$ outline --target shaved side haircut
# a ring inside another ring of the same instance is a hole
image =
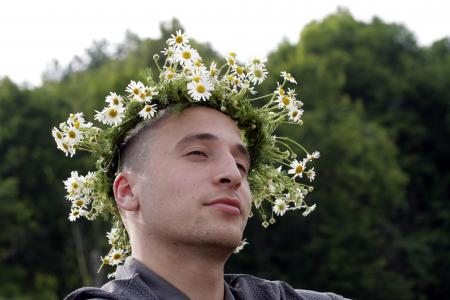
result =
[[[128,133],[120,147],[119,154],[119,164],[118,173],[127,170],[134,171],[139,173],[144,165],[151,152],[150,145],[153,139],[151,133],[161,127],[165,120],[167,120],[172,114],[171,110],[167,109],[160,112],[158,116],[140,123]]]

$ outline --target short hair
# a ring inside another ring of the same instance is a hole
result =
[[[148,155],[148,148],[151,138],[151,132],[161,127],[165,120],[169,118],[172,114],[171,109],[166,109],[161,111],[156,117],[146,120],[140,123],[134,128],[128,132],[119,148],[119,160],[117,173],[126,170],[132,170],[138,172],[142,170],[142,162]]]

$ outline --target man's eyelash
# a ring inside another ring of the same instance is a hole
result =
[[[243,171],[246,172],[247,171],[245,167],[244,166],[244,165],[237,163],[239,164],[236,164],[238,167],[239,168]]]
[[[207,157],[207,156],[204,152],[197,150],[196,150],[189,152],[188,155],[202,155]]]

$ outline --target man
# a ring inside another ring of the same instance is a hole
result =
[[[224,275],[224,265],[233,251],[241,245],[242,236],[253,204],[262,215],[264,228],[269,225],[263,206],[269,204],[272,210],[271,222],[275,215],[281,216],[288,210],[305,209],[305,215],[315,207],[306,205],[304,198],[309,189],[295,181],[304,174],[311,180],[316,176],[312,168],[305,172],[307,163],[318,157],[318,153],[308,154],[303,161],[289,161],[290,157],[276,146],[277,141],[291,149],[284,138],[274,136],[273,132],[284,117],[278,110],[289,114],[289,119],[299,123],[301,102],[296,100],[293,90],[283,91],[286,81],[296,82],[289,74],[283,71],[284,83],[279,85],[269,104],[261,108],[251,106],[245,94],[254,92],[249,82],[260,83],[267,73],[261,59],[254,59],[246,68],[247,75],[235,65],[234,54],[227,57],[229,69],[222,78],[213,72],[213,64],[208,72],[195,50],[188,46],[185,34],[178,33],[167,42],[175,48],[165,50],[168,57],[160,75],[161,81],[153,86],[146,87],[141,83],[132,81],[126,90],[130,94],[126,99],[112,92],[105,100],[110,104],[101,112],[97,112],[96,119],[112,128],[103,130],[84,122],[83,114],[72,115],[53,132],[58,148],[72,156],[77,149],[92,151],[97,158],[97,171],[83,177],[74,171],[65,183],[72,206],[70,221],[83,216],[92,221],[98,214],[110,217],[114,225],[107,237],[112,247],[110,253],[103,258],[103,265],[118,265],[128,255],[123,266],[119,266],[114,274],[115,278],[100,288],[81,288],[67,296],[66,300],[81,299],[227,299],[344,299],[332,293],[322,293],[294,289],[285,283],[268,281],[247,275]],[[290,162],[292,178],[270,164]],[[155,95],[157,104],[151,104]],[[161,111],[155,117],[157,106]],[[177,72],[179,64],[183,67]]]
[[[114,183],[114,195],[130,237],[132,253],[114,281],[109,282],[101,289],[82,289],[71,294],[65,299],[276,299],[343,299],[331,293],[324,294],[307,291],[296,291],[284,283],[266,281],[245,275],[226,275],[224,283],[224,264],[241,240],[251,207],[251,197],[247,176],[250,166],[250,159],[235,122],[223,113],[207,107],[192,107],[175,116],[171,115],[161,120],[155,128],[150,127],[134,138],[135,148],[139,146],[142,154],[133,157],[125,153],[126,160]]]

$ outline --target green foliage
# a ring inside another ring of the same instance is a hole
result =
[[[269,57],[269,71],[274,74],[286,69],[300,82],[301,98],[305,103],[305,126],[300,132],[288,126],[280,129],[309,148],[314,144],[322,154],[316,166],[317,176],[316,190],[310,196],[310,204],[317,203],[318,209],[306,218],[292,212],[264,231],[257,216],[250,220],[246,233],[250,245],[230,261],[226,269],[233,272],[247,272],[272,279],[284,280],[299,288],[334,291],[357,299],[444,299],[450,297],[450,237],[450,156],[450,144],[446,141],[450,135],[450,39],[443,39],[428,47],[419,47],[412,34],[404,26],[386,23],[375,17],[369,24],[355,20],[349,12],[341,10],[321,21],[309,24],[302,32],[298,44],[283,42]],[[88,51],[86,61],[77,59],[63,69],[59,66],[47,71],[42,87],[30,90],[17,86],[7,78],[0,80],[0,227],[0,299],[57,299],[75,288],[87,284],[101,285],[105,274],[96,274],[100,253],[104,253],[105,224],[70,224],[66,217],[70,205],[64,201],[63,181],[71,169],[92,169],[94,163],[87,155],[70,160],[59,154],[51,138],[50,131],[56,120],[65,120],[69,112],[93,112],[102,108],[107,91],[121,92],[130,79],[145,80],[145,68],[154,64],[152,55],[165,47],[164,42],[168,35],[182,26],[175,21],[161,26],[162,38],[157,40],[142,40],[129,32],[114,54],[109,51],[105,42],[95,43]],[[210,46],[194,43],[207,63],[218,55]],[[274,86],[262,85],[262,91],[269,92]],[[79,242],[82,232],[84,245]]]

